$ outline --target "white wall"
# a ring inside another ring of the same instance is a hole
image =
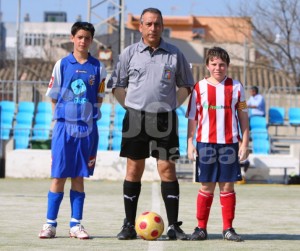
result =
[[[39,150],[29,149],[27,150],[8,150],[6,154],[6,177],[11,178],[50,178],[51,154],[51,150]],[[300,145],[291,145],[291,153],[286,155],[277,155],[273,154],[267,155],[256,155],[250,154],[249,159],[251,166],[246,174],[247,179],[262,180],[270,181],[271,182],[282,181],[284,173],[282,167],[291,167],[288,170],[288,174],[294,173],[299,175],[299,163]],[[103,179],[112,180],[124,180],[126,169],[126,158],[119,158],[119,151],[98,151],[96,165],[94,175],[91,179],[99,180]],[[143,176],[143,180],[152,181],[160,179],[156,168],[156,161],[153,157],[146,160],[146,168]],[[191,171],[193,170],[193,166],[191,164]],[[279,167],[274,169],[269,167]]]

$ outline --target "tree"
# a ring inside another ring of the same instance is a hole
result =
[[[262,1],[256,0],[246,4],[244,2],[240,5],[239,9],[231,10],[234,13],[238,12],[238,16],[250,16],[251,20],[248,21],[251,23],[253,34],[252,38],[259,58],[257,56],[255,64],[261,64],[265,66],[270,67],[286,72],[289,79],[295,86],[300,87],[300,0],[268,0]]]

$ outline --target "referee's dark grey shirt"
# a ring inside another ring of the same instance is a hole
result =
[[[176,47],[162,40],[158,49],[153,52],[141,39],[139,42],[129,46],[119,55],[119,60],[111,77],[108,83],[113,89],[117,87],[127,88],[127,92],[125,102],[126,107],[154,113],[175,110],[177,106],[176,91],[176,87],[187,87],[192,88],[194,84],[194,80],[192,74],[189,64],[180,50]]]

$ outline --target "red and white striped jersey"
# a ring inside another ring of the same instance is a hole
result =
[[[190,98],[186,116],[188,119],[197,120],[198,122],[196,138],[197,142],[225,144],[238,142],[239,138],[238,120],[236,111],[239,109],[243,110],[247,108],[244,89],[242,84],[238,81],[230,78],[225,78],[222,82],[216,85],[208,82],[206,78],[196,83]]]

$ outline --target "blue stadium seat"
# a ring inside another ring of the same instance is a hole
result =
[[[113,123],[114,129],[119,130],[123,129],[122,128],[123,120],[125,112],[124,114],[122,113],[118,113],[114,115],[114,119]]]
[[[33,114],[25,112],[18,112],[16,115],[16,123],[20,125],[20,124],[24,125],[28,126],[27,125],[31,127],[32,126]]]
[[[300,126],[300,107],[290,107],[288,110],[288,120],[290,125],[295,126]]]
[[[186,156],[187,154],[187,135],[182,135],[184,136],[179,136],[179,151],[181,156]]]
[[[101,106],[100,110],[101,114],[101,118],[98,120],[97,121],[97,125],[105,128],[110,126],[111,118],[111,112],[112,108],[111,104],[105,103],[104,102]]]
[[[124,115],[126,111],[119,103],[117,103],[114,108],[114,112],[115,116],[116,114],[120,115]]]
[[[266,129],[267,131],[267,122],[265,117],[259,116],[254,116],[250,117],[250,123],[249,121],[250,126],[250,130],[257,129]]]
[[[46,140],[50,138],[50,125],[42,124],[35,124],[33,128],[33,133],[32,139],[35,140]]]
[[[107,114],[111,115],[112,109],[112,105],[108,103],[102,103],[101,108],[100,106],[100,110],[103,116],[103,114]]]
[[[269,154],[270,152],[270,141],[267,139],[256,139],[252,140],[252,153],[255,154]]]
[[[187,131],[188,123],[188,119],[182,115],[178,115],[178,125],[179,133],[180,135],[182,131],[186,131],[185,132]]]
[[[182,105],[176,109],[176,112],[178,116],[184,116],[184,118],[187,110],[187,105]]]
[[[285,109],[282,107],[270,107],[269,110],[269,124],[274,125],[283,125],[284,123],[285,113]]]
[[[31,124],[30,126],[25,124],[16,124],[13,129],[14,133],[13,138],[14,136],[14,144],[15,142],[14,148],[17,149],[27,149],[29,146],[30,137],[31,129]]]
[[[14,137],[14,149],[27,149],[29,147],[30,137],[28,136],[16,136],[18,137]]]
[[[2,112],[0,113],[1,119],[1,124],[12,124],[13,120],[13,117],[11,113],[9,112]]]
[[[4,140],[8,140],[10,137],[11,130],[12,128],[12,124],[2,124],[1,122],[1,127],[0,131],[1,129],[0,139]]]
[[[31,125],[25,124],[17,124],[13,127],[14,133],[14,137],[17,136],[30,136],[31,130]]]
[[[35,116],[35,124],[50,125],[51,125],[52,119],[52,113],[44,112],[37,112]]]
[[[18,113],[22,112],[34,114],[34,102],[26,101],[21,101],[23,102],[19,102],[18,105]]]
[[[261,139],[267,140],[269,139],[269,135],[267,131],[263,129],[264,130],[257,129],[253,129],[255,130],[251,130],[250,135],[250,136],[252,140]]]
[[[13,115],[14,115],[15,111],[15,107],[16,107],[15,103],[12,101],[8,101],[4,100],[0,102],[1,110],[3,112],[7,112]]]
[[[109,150],[109,137],[101,135],[99,135],[98,150],[102,150],[104,151]]]
[[[37,112],[51,113],[52,115],[52,104],[50,102],[40,101],[39,103],[38,101],[37,108]]]
[[[1,132],[0,134],[0,138],[4,140],[8,140],[10,137],[10,133],[12,128],[13,120],[13,114],[10,112],[1,112],[0,115],[0,127]]]
[[[120,130],[113,130],[112,133],[112,150],[117,151],[115,150],[120,150],[121,146],[122,135],[122,131]]]

